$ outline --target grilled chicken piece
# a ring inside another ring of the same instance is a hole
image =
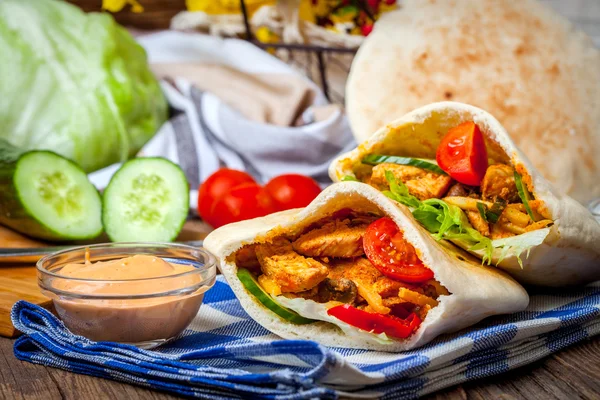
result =
[[[240,268],[245,268],[253,271],[257,271],[261,268],[257,258],[255,250],[255,246],[250,245],[244,247],[237,251],[235,255],[235,259],[236,265]]]
[[[495,164],[489,166],[483,179],[481,185],[482,199],[488,201],[495,202],[499,197],[509,203],[519,202],[519,197],[514,178],[514,171],[512,167],[504,164]]]
[[[371,184],[377,186],[387,187],[389,186],[385,177],[385,171],[390,170],[398,181],[402,181],[407,187],[410,193],[421,200],[432,198],[441,198],[447,191],[451,183],[450,176],[408,165],[401,165],[389,163],[383,163],[374,167],[372,171]]]
[[[481,215],[478,211],[472,211],[465,211],[468,219],[472,226],[480,233],[484,236],[489,237],[490,233],[489,226],[488,224]]]
[[[294,250],[303,255],[313,257],[330,257],[351,258],[360,256],[364,254],[362,239],[368,224],[361,224],[354,226],[350,226],[350,220],[337,220],[327,223],[320,228],[312,230],[307,233],[300,236],[292,245]]]
[[[294,251],[290,242],[285,239],[278,239],[272,243],[260,244],[256,246],[256,254],[263,273],[281,287],[281,292],[301,292],[311,289],[316,286],[328,276],[328,268],[323,264],[311,258],[304,257],[298,254]]]
[[[376,281],[373,285],[374,290],[384,299],[393,296],[397,296],[399,289],[404,286],[409,286],[401,282],[393,280],[387,277],[382,275]]]

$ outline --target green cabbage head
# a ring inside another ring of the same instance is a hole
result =
[[[131,157],[152,137],[167,117],[167,105],[158,83],[149,69],[144,49],[136,43],[128,32],[116,23],[110,15],[103,13],[84,14],[78,7],[56,0],[1,0],[0,5],[0,137],[23,149],[46,149],[54,151],[79,163],[86,171],[90,172]]]

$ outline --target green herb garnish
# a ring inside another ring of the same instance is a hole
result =
[[[516,187],[518,191],[519,196],[523,203],[528,215],[530,216],[531,220],[535,222],[535,218],[529,204],[529,200],[531,200],[531,195],[526,187],[523,183],[521,175],[515,170],[514,176]]]

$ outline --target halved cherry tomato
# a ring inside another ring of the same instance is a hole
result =
[[[231,189],[217,200],[212,210],[213,227],[216,228],[230,223],[264,216],[276,212],[275,204],[270,196],[263,187],[255,183],[244,183]]]
[[[402,233],[392,219],[385,217],[373,222],[368,226],[363,238],[363,245],[365,253],[370,262],[382,273],[389,278],[406,282],[423,282],[433,278],[434,274],[430,269],[423,265],[416,252],[413,246],[405,240]]]
[[[442,139],[436,154],[436,160],[440,168],[449,174],[452,178],[461,183],[472,186],[479,186],[484,176],[488,166],[488,161],[487,152],[483,136],[478,126],[474,122],[470,121],[461,124],[449,130]]]
[[[405,319],[394,316],[367,312],[354,307],[347,304],[331,307],[328,311],[328,315],[333,316],[344,322],[360,329],[378,334],[382,333],[397,338],[407,338],[417,329],[421,322],[418,316],[414,313],[409,314]]]
[[[200,186],[198,194],[198,212],[204,221],[216,228],[218,225],[218,221],[213,212],[213,208],[218,199],[234,187],[244,183],[255,183],[253,177],[245,172],[226,168],[221,168],[214,173]]]
[[[284,210],[305,207],[316,198],[321,191],[321,188],[315,180],[307,176],[296,174],[286,174],[273,178],[264,187],[274,200],[279,211]]]

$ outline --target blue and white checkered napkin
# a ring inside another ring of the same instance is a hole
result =
[[[182,337],[155,351],[140,350],[134,347],[106,342],[93,342],[72,334],[48,311],[23,301],[16,303],[11,313],[14,326],[25,334],[15,342],[14,353],[19,359],[85,374],[123,381],[179,394],[214,399],[246,397],[276,399],[336,398],[340,395],[363,398],[382,397],[386,399],[414,398],[462,382],[500,373],[534,361],[600,332],[600,282],[584,287],[569,289],[534,289],[530,291],[531,301],[526,311],[509,315],[489,318],[474,327],[452,335],[443,336],[427,346],[403,353],[389,353],[338,348],[326,348],[314,342],[281,340],[252,320],[243,310],[226,282],[220,276],[215,287],[207,293],[199,314]]]

